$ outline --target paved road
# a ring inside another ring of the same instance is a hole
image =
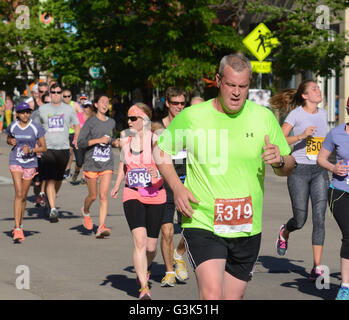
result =
[[[110,239],[95,239],[94,234],[86,234],[81,225],[80,209],[88,188],[83,185],[73,186],[65,181],[56,201],[62,219],[56,224],[50,224],[44,209],[35,208],[33,193],[30,189],[24,223],[26,239],[22,244],[12,244],[11,231],[13,224],[13,199],[14,191],[8,168],[8,158],[9,148],[5,143],[5,135],[1,134],[0,142],[0,204],[0,299],[71,300],[75,299],[90,300],[135,300],[138,295],[134,271],[132,265],[132,239],[123,212],[121,198],[110,201],[107,224],[112,230]],[[262,245],[253,280],[248,284],[245,300],[304,300],[334,299],[340,283],[339,254],[340,242],[340,232],[333,218],[326,214],[326,241],[323,259],[323,264],[329,267],[330,279],[330,288],[319,290],[305,278],[312,267],[311,232],[311,215],[303,230],[292,234],[287,255],[279,258],[275,251],[275,240],[280,224],[286,221],[291,214],[291,209],[285,178],[276,177],[267,167],[265,190]],[[160,282],[165,270],[159,250],[153,268],[151,282],[153,299],[174,300],[198,300],[194,273],[190,270],[190,278],[186,284],[179,284],[173,288],[161,288]],[[30,272],[29,289],[17,289],[19,281],[26,271]],[[94,222],[98,224],[97,201],[93,206],[91,212]],[[179,241],[180,236],[178,232],[175,236],[175,243]]]

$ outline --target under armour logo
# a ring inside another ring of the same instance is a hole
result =
[[[246,133],[246,137],[248,138],[249,137],[253,137],[253,132],[249,133]]]

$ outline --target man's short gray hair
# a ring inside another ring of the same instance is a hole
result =
[[[226,65],[229,65],[234,70],[238,72],[240,72],[247,68],[249,69],[250,75],[250,79],[252,76],[252,69],[251,64],[248,58],[246,58],[243,54],[239,53],[235,53],[237,54],[232,54],[224,56],[221,60],[220,63],[219,70],[219,74],[222,78],[223,76],[223,71]]]

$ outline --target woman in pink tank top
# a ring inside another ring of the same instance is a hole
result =
[[[151,122],[152,113],[150,108],[146,105],[142,103],[137,103],[128,110],[128,121],[129,129],[122,132],[120,141],[121,153],[120,162],[116,182],[111,192],[112,198],[117,198],[121,184],[125,178],[125,187],[123,193],[123,204],[126,218],[132,234],[134,242],[133,260],[135,269],[140,287],[140,292],[139,299],[151,299],[148,285],[148,281],[150,276],[150,266],[156,254],[157,243],[162,221],[166,200],[166,192],[163,186],[163,179],[160,175],[152,156],[152,147],[156,142],[157,136],[154,131],[161,128],[160,124],[157,126]]]

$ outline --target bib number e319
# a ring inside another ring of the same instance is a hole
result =
[[[215,199],[214,226],[214,231],[220,234],[240,232],[252,232],[253,211],[252,202],[251,196],[243,198],[225,199]]]

